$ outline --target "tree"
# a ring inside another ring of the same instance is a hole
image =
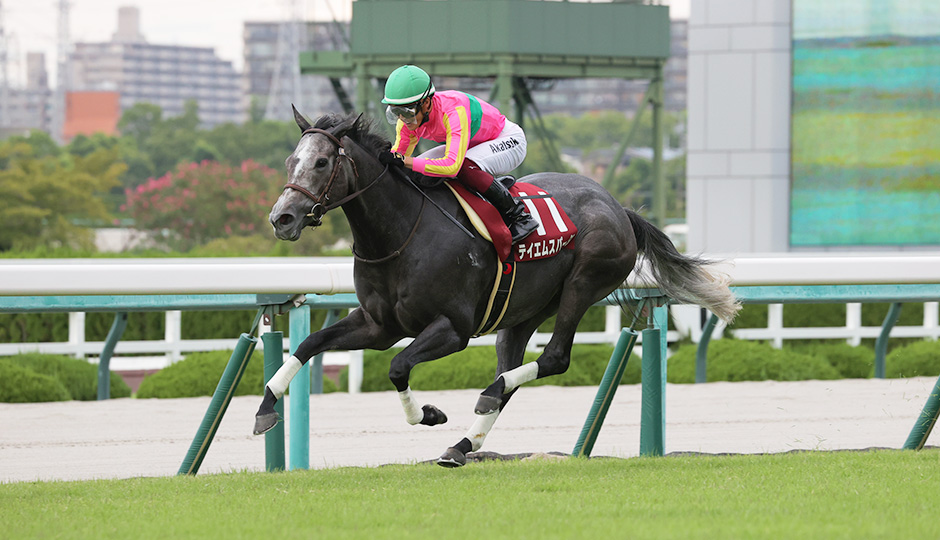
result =
[[[250,236],[267,229],[267,217],[279,187],[277,172],[249,160],[236,168],[209,161],[181,164],[174,171],[157,178],[150,178],[146,183],[126,191],[126,205],[121,208],[134,218],[139,229],[154,231],[165,237],[169,247],[185,251],[215,239],[237,236]]]
[[[87,225],[111,219],[102,195],[118,183],[118,178],[126,168],[119,160],[116,149],[98,149],[86,156],[73,156],[69,159],[48,155],[37,157],[33,147],[20,139],[0,143],[0,162],[6,163],[0,173],[0,251],[15,248],[30,249],[42,246],[64,246],[87,249],[92,247],[92,234]],[[49,151],[40,143],[40,153]]]
[[[638,158],[633,158],[627,167],[617,173],[608,189],[613,196],[624,206],[636,209],[644,208],[652,210],[655,186],[653,184],[652,165],[649,160]],[[666,185],[666,218],[681,218],[685,216],[685,158],[682,157],[663,162],[663,174]]]
[[[201,138],[218,151],[219,161],[231,164],[237,164],[246,159],[251,159],[267,166],[278,169],[282,168],[285,160],[294,149],[300,136],[300,132],[294,123],[267,121],[260,121],[240,125],[225,124],[200,133]]]
[[[198,111],[198,106],[195,101],[190,100],[186,103],[184,115],[168,118],[154,125],[152,134],[141,149],[148,153],[154,166],[155,175],[161,176],[175,168],[179,163],[195,161],[195,151],[199,138],[198,128],[199,124]]]
[[[544,145],[535,137],[527,139],[527,148],[526,157],[523,163],[515,172],[519,177],[529,174],[541,172],[576,172],[570,167],[566,165],[564,169],[559,171],[553,163],[553,160],[549,158]]]
[[[265,101],[257,96],[252,96],[249,107],[249,123],[254,124],[260,124],[264,119],[266,108]]]
[[[136,103],[123,113],[118,123],[117,127],[121,134],[133,138],[137,143],[138,148],[144,148],[147,144],[156,127],[162,122],[162,110],[159,106],[148,103]]]
[[[12,136],[0,142],[0,171],[12,166],[13,161],[19,158],[33,158],[58,157],[62,155],[62,150],[49,134],[38,130],[32,130],[28,136]]]

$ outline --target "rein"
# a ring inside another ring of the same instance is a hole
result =
[[[427,201],[423,199],[422,201],[422,205],[419,211],[418,217],[409,235],[402,246],[387,256],[375,259],[365,259],[355,252],[355,246],[352,247],[353,256],[358,261],[365,263],[375,264],[385,262],[393,259],[399,257],[415,236],[422,219],[424,209]]]

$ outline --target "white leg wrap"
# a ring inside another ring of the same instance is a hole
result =
[[[292,355],[278,370],[272,378],[268,381],[267,386],[270,389],[277,399],[280,399],[286,391],[290,382],[301,368],[303,364],[296,357]]]
[[[505,384],[505,392],[509,392],[521,385],[536,379],[538,376],[538,366],[536,362],[531,362],[502,374]]]
[[[399,396],[405,413],[407,422],[412,425],[420,423],[423,418],[424,413],[414,397],[409,386],[405,391],[399,392]]]
[[[471,443],[471,451],[476,451],[481,448],[485,439],[499,415],[499,410],[485,415],[476,415],[476,420],[467,433],[466,437]]]

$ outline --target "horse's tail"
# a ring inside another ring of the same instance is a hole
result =
[[[730,323],[742,306],[728,287],[729,279],[726,275],[709,272],[708,268],[713,262],[697,257],[680,254],[667,235],[630,209],[624,208],[632,224],[638,247],[648,261],[648,269],[660,290],[670,297],[680,301],[705,307],[724,321]]]

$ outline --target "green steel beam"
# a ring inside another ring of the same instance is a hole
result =
[[[290,430],[289,447],[289,470],[309,469],[309,438],[310,412],[309,407],[310,381],[310,363],[306,362],[289,383],[289,408],[290,412],[288,418]],[[292,356],[299,346],[310,335],[310,306],[304,305],[290,310],[289,321],[290,328],[289,345],[289,351]]]
[[[641,407],[640,456],[664,456],[665,424],[665,397],[664,386],[666,378],[665,368],[664,351],[660,349],[660,336],[661,330],[657,328],[649,328],[642,331],[643,340],[641,374]]]
[[[621,143],[614,155],[602,181],[602,186],[609,190],[623,156],[626,150],[632,142],[638,127],[654,90],[654,87],[651,81],[632,120],[626,136]]]
[[[97,400],[103,400],[110,399],[110,360],[113,355],[114,350],[126,327],[128,315],[127,312],[119,312],[115,314],[115,318],[107,336],[106,341],[99,359],[97,375]]]
[[[663,80],[661,69],[656,77],[649,83],[653,90],[649,99],[652,107],[653,123],[652,145],[653,151],[653,159],[651,173],[653,177],[654,189],[653,204],[656,223],[661,230],[666,224],[666,189],[663,168]]]
[[[524,99],[515,99],[515,112],[511,107],[513,77],[654,79],[661,76],[661,66],[671,55],[669,7],[623,2],[602,3],[544,2],[509,0],[440,0],[433,2],[418,0],[375,1],[361,0],[353,3],[353,15],[350,25],[349,51],[307,51],[299,54],[300,73],[329,77],[345,112],[351,107],[375,118],[382,118],[378,103],[382,96],[372,96],[375,79],[383,87],[385,77],[402,64],[418,64],[435,77],[473,77],[494,79],[494,98],[503,113],[522,126],[524,119],[522,112],[528,105]],[[356,83],[355,98],[351,101],[337,80],[344,77],[355,77]],[[426,32],[426,28],[438,28],[440,32]]]
[[[264,434],[265,444],[265,469],[269,472],[286,470],[285,434],[284,417],[284,400],[280,399],[274,407],[281,420],[270,430]],[[263,383],[266,385],[270,379],[274,376],[283,364],[283,332],[265,332],[261,337],[264,346],[263,353],[264,364],[263,369]]]
[[[626,328],[622,328],[621,333],[604,374],[593,403],[572,454],[577,457],[589,457],[600,431],[610,405],[619,386],[638,336],[636,331]]]
[[[46,296],[0,297],[0,313],[96,312],[140,312],[181,310],[200,311],[211,310],[216,311],[254,309],[258,307],[258,294],[220,294],[218,295],[151,295],[79,296]],[[347,308],[358,306],[358,301],[354,293],[342,293],[331,295],[323,295],[315,294],[307,295],[305,303],[316,309]]]
[[[348,114],[354,111],[354,107],[348,94],[341,84],[340,78],[334,77],[329,78],[332,87],[344,112]]]
[[[59,296],[0,297],[0,313],[83,312],[130,312],[184,310],[225,310],[254,309],[258,307],[257,295],[235,294],[231,295],[169,295]],[[834,303],[857,302],[920,302],[940,300],[940,284],[918,284],[870,285],[762,286],[730,287],[736,297],[746,303],[764,304],[773,303]],[[308,294],[305,303],[315,309],[353,308],[359,305],[355,293],[341,293],[330,295]],[[623,289],[637,298],[663,296],[657,288]],[[612,294],[596,305],[617,305],[616,295]]]
[[[702,334],[698,343],[696,353],[696,362],[695,383],[701,383],[707,382],[707,350],[714,330],[719,320],[716,315],[711,314],[702,330]]]
[[[500,73],[499,62],[510,65],[514,75],[525,77],[560,78],[606,78],[651,79],[657,75],[660,64],[659,60],[604,58],[579,56],[504,54],[469,54],[429,55],[408,54],[398,55],[358,55],[337,51],[308,51],[300,54],[300,73],[320,75],[336,78],[348,77],[360,70],[364,76],[372,78],[383,78],[400,65],[409,63],[419,65],[433,76],[497,77]]]
[[[177,475],[196,475],[218,428],[250,360],[258,339],[247,334],[241,334],[239,339],[222,375],[195,437],[179,470]]]
[[[516,114],[522,119],[523,113],[527,111],[532,120],[532,127],[529,131],[537,134],[540,144],[542,144],[554,170],[560,172],[564,170],[564,165],[561,159],[560,153],[553,140],[552,135],[545,124],[536,104],[532,96],[527,87],[524,79],[520,77],[513,77],[514,99],[520,112]]]
[[[882,329],[876,341],[875,351],[874,378],[884,379],[886,375],[886,359],[888,343],[891,331],[897,322],[901,312],[902,304],[898,302],[893,302],[882,324]]]
[[[159,311],[178,310],[232,310],[257,308],[256,294],[234,294],[232,295],[154,295],[76,296],[48,296],[0,297],[0,313],[79,312]]]
[[[869,302],[920,302],[940,300],[940,284],[920,284],[870,285],[764,286],[730,287],[736,297],[745,303],[765,304],[774,303],[824,303]]]
[[[904,449],[917,450],[921,450],[924,446],[940,414],[940,379],[939,377],[930,394],[903,447]]]

